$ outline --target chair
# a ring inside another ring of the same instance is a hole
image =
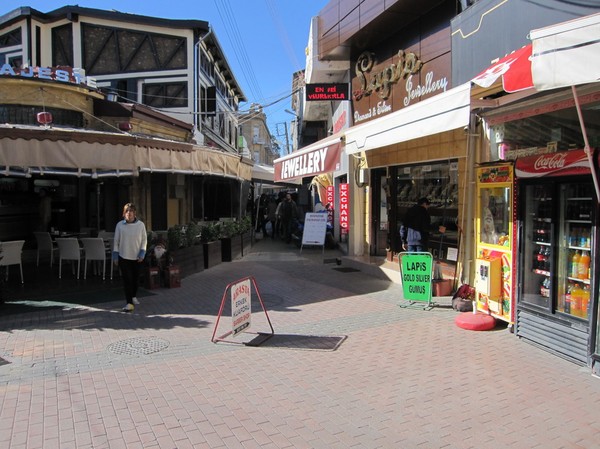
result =
[[[79,245],[78,239],[74,238],[57,238],[56,240],[59,250],[59,279],[63,278],[62,277],[62,260],[70,260],[72,261],[77,260],[77,279],[79,279],[80,267],[80,263],[82,255],[82,249]]]
[[[103,266],[102,271],[102,279],[105,280],[106,269],[107,249],[105,245],[105,241],[101,238],[84,238],[80,239],[83,245],[83,248],[85,252],[84,273],[84,279],[88,278],[87,277],[87,264],[88,260],[93,261],[102,261]],[[111,264],[111,281],[112,279],[112,262]]]
[[[33,232],[37,243],[37,266],[39,266],[40,252],[44,251],[48,251],[50,254],[50,267],[53,267],[54,252],[59,250],[55,245],[49,232]]]
[[[105,239],[103,240],[114,239],[114,234],[116,233],[103,230],[102,230],[98,232],[98,237]]]
[[[6,266],[6,280],[8,280],[9,270],[9,265],[19,265],[20,269],[21,279],[21,283],[24,283],[23,275],[22,262],[22,249],[25,242],[23,239],[18,241],[9,241],[0,243],[1,252],[0,253],[0,266]]]

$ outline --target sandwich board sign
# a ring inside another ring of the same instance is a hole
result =
[[[400,253],[401,275],[404,299],[408,301],[425,301],[430,302],[432,297],[432,278],[433,258],[431,253],[427,252],[404,252]]]
[[[314,245],[323,246],[323,252],[325,241],[328,213],[318,213],[306,213],[305,216],[302,239],[301,250],[304,245]]]

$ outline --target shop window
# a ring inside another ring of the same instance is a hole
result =
[[[455,159],[439,163],[394,167],[390,172],[392,176],[390,187],[391,204],[394,209],[390,215],[390,239],[391,249],[396,252],[401,251],[401,244],[399,236],[399,230],[410,207],[416,204],[419,199],[424,197],[428,198],[431,204],[429,210],[432,226],[428,249],[436,258],[454,261],[458,242],[458,228],[457,224],[458,210],[458,163]],[[446,234],[440,234],[437,230],[439,226],[446,226]]]

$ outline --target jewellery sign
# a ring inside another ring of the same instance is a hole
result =
[[[339,163],[341,150],[342,146],[339,140],[338,141],[309,151],[301,150],[286,157],[276,160],[274,164],[274,174],[276,182],[303,177],[312,176],[323,173],[333,172],[339,169]]]
[[[424,62],[414,52],[401,50],[385,61],[379,64],[377,55],[373,52],[368,51],[364,52],[358,57],[354,69],[353,89],[352,94],[354,110],[354,124],[370,120],[414,104],[423,99],[446,91],[451,84],[445,73],[449,70],[444,65],[445,58],[434,61]]]

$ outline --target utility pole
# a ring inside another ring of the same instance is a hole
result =
[[[286,153],[290,155],[289,138],[287,125],[286,121],[282,123],[278,123],[276,127],[277,129],[277,137],[282,137],[280,136],[285,135],[286,149]],[[282,133],[280,129],[280,125],[284,125],[284,132]]]

